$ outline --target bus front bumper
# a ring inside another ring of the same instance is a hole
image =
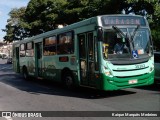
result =
[[[117,77],[109,77],[104,74],[101,74],[101,79],[98,81],[101,81],[100,85],[100,89],[105,90],[115,90],[128,88],[133,87],[141,86],[150,85],[154,83],[154,70],[153,72],[146,74],[138,76],[128,77],[119,78]]]

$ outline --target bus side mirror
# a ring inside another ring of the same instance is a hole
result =
[[[101,27],[99,27],[97,33],[98,31],[97,36],[98,41],[102,41],[103,39],[103,32]]]

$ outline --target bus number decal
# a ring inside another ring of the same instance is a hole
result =
[[[145,64],[140,64],[142,65],[135,65],[136,69],[138,69],[145,68]]]

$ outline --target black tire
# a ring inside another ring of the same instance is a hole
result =
[[[23,76],[25,80],[29,80],[29,77],[28,72],[26,67],[23,67]]]
[[[71,73],[68,72],[62,75],[64,76],[61,78],[63,78],[63,82],[66,88],[69,89],[73,89],[74,87],[74,79]]]

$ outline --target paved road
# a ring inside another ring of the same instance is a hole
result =
[[[7,64],[2,60],[0,60],[0,111],[160,111],[160,88],[159,84],[145,87],[133,88],[122,90],[106,92],[91,89],[83,88],[79,88],[72,90],[67,90],[60,85],[49,81],[35,80],[31,81],[27,81],[23,80],[22,76],[13,72],[11,64]],[[63,119],[72,120],[78,119],[80,120],[101,119],[105,120],[108,118],[102,117],[97,118],[93,117],[76,117],[78,118],[70,117],[72,118],[66,117],[54,117],[52,118],[13,118],[0,118],[0,120],[25,120],[23,119],[30,120],[51,120],[56,119],[54,120],[60,119],[65,120]],[[125,117],[126,120],[136,119],[139,120],[158,120],[158,118],[150,118],[152,117],[144,118],[131,118]],[[121,119],[112,117],[111,120],[119,120]]]

